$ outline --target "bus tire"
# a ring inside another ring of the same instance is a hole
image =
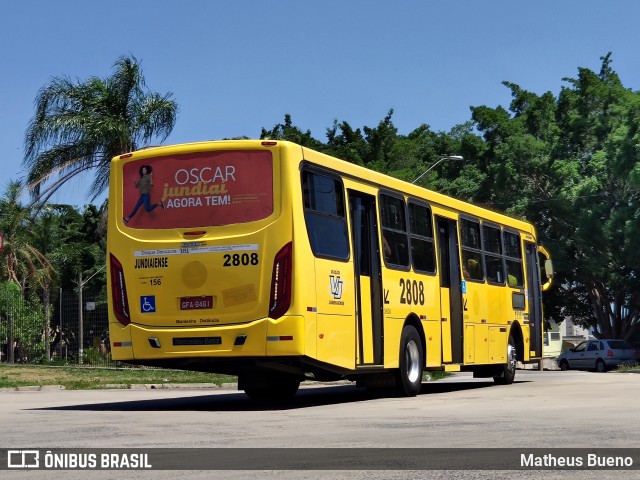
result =
[[[510,334],[507,347],[507,362],[502,367],[499,375],[493,377],[496,384],[505,385],[512,384],[514,380],[516,371],[517,361],[517,352],[514,338]]]
[[[399,364],[399,368],[396,374],[396,391],[401,396],[416,396],[420,391],[422,383],[422,375],[424,367],[424,353],[420,337],[415,327],[408,325],[403,328],[401,336]]]

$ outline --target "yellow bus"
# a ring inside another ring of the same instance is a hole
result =
[[[527,363],[542,359],[543,328],[541,294],[551,280],[550,273],[542,286],[539,253],[534,226],[285,141],[236,140],[207,142],[152,148],[113,158],[110,180],[108,233],[109,333],[112,358],[136,364],[237,375],[239,388],[253,398],[285,398],[295,394],[301,381],[348,379],[373,390],[390,388],[402,395],[413,396],[419,392],[424,370],[466,371],[504,383],[513,383],[517,362]]]

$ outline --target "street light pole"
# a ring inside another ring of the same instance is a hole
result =
[[[453,155],[441,158],[410,183],[414,184],[423,177],[423,176],[434,168],[439,164],[444,161],[464,161],[464,157],[457,155]]]

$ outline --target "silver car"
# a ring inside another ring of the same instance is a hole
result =
[[[604,372],[611,368],[615,368],[620,364],[626,363],[631,364],[638,362],[638,350],[630,343],[623,340],[613,339],[601,339],[599,340],[590,340],[581,342],[580,344],[557,357],[558,366],[562,370],[574,369],[595,370],[599,372]]]

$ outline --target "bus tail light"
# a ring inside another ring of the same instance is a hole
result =
[[[123,269],[122,265],[116,257],[112,254],[110,254],[111,287],[112,291],[112,300],[114,312],[117,319],[124,326],[128,325],[131,321]]]
[[[271,318],[276,319],[281,317],[289,308],[291,303],[292,257],[292,243],[290,242],[275,255],[272,277],[270,296],[270,303],[269,314]]]

